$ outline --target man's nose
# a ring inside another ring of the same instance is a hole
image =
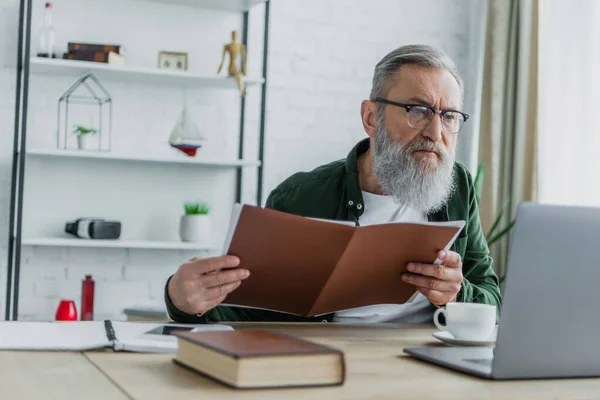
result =
[[[423,129],[422,134],[423,136],[428,138],[434,142],[439,142],[442,138],[442,125],[441,118],[438,114],[434,114],[432,119],[427,126]]]

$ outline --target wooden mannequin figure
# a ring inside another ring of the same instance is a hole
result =
[[[237,31],[232,31],[232,42],[228,44],[224,45],[222,60],[217,73],[220,73],[224,64],[226,55],[229,54],[230,61],[228,75],[235,77],[238,84],[239,89],[242,96],[246,96],[246,92],[242,78],[242,76],[246,76],[246,48],[243,44],[237,43]],[[239,70],[236,61],[239,54],[242,58],[241,65],[241,73]]]

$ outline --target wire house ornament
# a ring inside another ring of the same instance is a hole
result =
[[[112,99],[109,93],[92,73],[88,73],[80,78],[59,98],[58,105],[57,149],[63,149],[76,148],[84,150],[110,151],[112,138]],[[78,125],[84,126],[89,129],[94,129],[97,133],[93,137],[92,145],[83,149],[79,141],[75,147],[71,145],[76,139],[68,139],[73,136],[72,129]]]

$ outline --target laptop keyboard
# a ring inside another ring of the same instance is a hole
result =
[[[480,359],[465,359],[464,361],[470,362],[476,364],[484,366],[491,367],[493,359],[491,358],[482,358]]]

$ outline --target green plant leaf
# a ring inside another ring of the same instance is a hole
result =
[[[506,199],[503,204],[503,205],[498,214],[489,231],[486,236],[486,238],[490,238],[498,227],[507,208],[509,203],[509,199]]]
[[[96,129],[92,128],[87,128],[81,125],[74,125],[73,129],[74,127],[73,133],[75,134],[79,134],[83,135],[84,134],[95,134],[99,132]]]
[[[209,213],[210,207],[205,203],[190,202],[184,204],[184,210],[186,215],[206,215]]]
[[[474,182],[475,193],[477,202],[479,205],[480,203],[482,192],[483,182],[485,170],[485,164],[482,160],[479,165]]]
[[[511,230],[515,223],[515,219],[513,221],[492,238],[487,241],[488,242],[488,246],[492,246],[491,245],[499,240]]]

